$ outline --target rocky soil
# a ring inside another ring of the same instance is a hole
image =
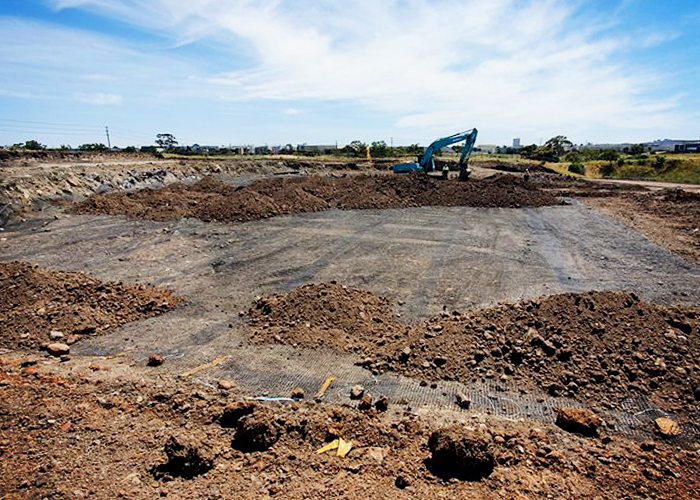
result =
[[[406,324],[396,317],[389,302],[366,292],[331,283],[304,285],[289,293],[260,298],[250,310],[251,338],[254,342],[284,343],[301,347],[324,347],[358,354],[361,364],[376,372],[395,371],[427,381],[454,380],[465,382],[490,379],[513,385],[521,390],[541,390],[555,396],[565,396],[617,409],[621,402],[630,397],[647,396],[662,408],[683,413],[700,414],[700,308],[667,307],[647,302],[633,294],[621,292],[595,292],[549,296],[540,299],[470,311],[447,311],[424,322]]]
[[[26,262],[0,263],[0,347],[8,349],[35,349],[56,343],[69,345],[88,335],[97,335],[125,323],[164,314],[182,301],[164,289],[140,285],[132,286],[121,283],[103,282],[82,273],[68,273],[44,269]]]
[[[52,359],[29,360],[21,356],[0,355],[0,498],[112,499],[188,498],[237,499],[280,497],[292,499],[311,498],[506,498],[658,499],[699,498],[700,454],[679,450],[662,441],[635,442],[611,436],[586,437],[557,428],[476,415],[464,422],[447,413],[393,415],[302,401],[290,404],[249,402],[235,389],[214,389],[164,375],[155,376],[152,368],[129,366],[128,360],[74,360],[64,364]],[[316,451],[340,437],[352,444],[343,458],[335,448],[323,453]]]
[[[208,221],[246,221],[288,214],[318,211],[333,208],[343,209],[394,208],[418,206],[465,206],[518,208],[561,204],[554,195],[540,190],[534,185],[510,176],[494,176],[483,180],[460,183],[454,181],[446,182],[419,175],[396,176],[392,175],[332,175],[261,179],[246,186],[233,187],[210,176],[193,185],[175,184],[160,190],[147,190],[93,196],[73,207],[73,212],[129,216],[140,219],[167,220],[190,217]]]

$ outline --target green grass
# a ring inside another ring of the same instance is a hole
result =
[[[658,155],[652,155],[643,164],[639,164],[636,160],[625,159],[625,165],[616,167],[610,178],[616,179],[645,180],[686,183],[700,183],[700,155],[694,154],[668,154]],[[657,157],[661,157],[665,159],[663,166],[661,168],[655,167],[655,161]]]

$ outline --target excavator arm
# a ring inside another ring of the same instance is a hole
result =
[[[474,147],[478,131],[474,128],[465,132],[455,134],[451,136],[437,139],[427,147],[417,163],[400,163],[393,166],[394,173],[411,172],[430,172],[434,170],[434,153],[444,147],[463,141],[465,141],[459,160],[460,172],[466,171],[466,164],[471,153]]]

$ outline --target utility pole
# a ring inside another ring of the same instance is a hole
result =
[[[111,149],[111,145],[110,140],[108,128],[109,127],[105,126],[106,135],[108,143],[108,148]]]

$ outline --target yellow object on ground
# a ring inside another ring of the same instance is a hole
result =
[[[179,375],[182,378],[187,378],[192,376],[202,371],[212,368],[226,360],[227,356],[222,355],[217,357],[210,363],[204,364],[197,367],[189,371],[183,373]]]
[[[339,439],[335,439],[335,440],[323,446],[317,450],[317,454],[321,454],[331,450],[337,449],[339,446]]]
[[[351,451],[352,447],[352,442],[343,440],[342,438],[338,438],[329,443],[328,443],[317,450],[317,454],[321,454],[333,450],[337,450],[336,455],[343,458]]]
[[[342,458],[343,458],[349,453],[352,448],[352,443],[348,441],[346,441],[339,437],[338,442],[338,446],[336,455]]]
[[[325,395],[326,392],[331,385],[335,379],[335,377],[333,376],[328,376],[321,386],[315,398],[318,400],[322,399]]]

